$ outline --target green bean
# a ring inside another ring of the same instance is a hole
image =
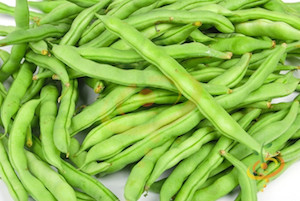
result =
[[[66,66],[60,61],[54,57],[52,55],[51,57],[37,54],[31,51],[26,54],[26,60],[30,62],[34,63],[40,67],[48,69],[58,75],[62,81],[62,82],[65,86],[69,86],[69,82],[70,82],[68,74],[66,70]]]
[[[27,44],[22,44],[18,45],[14,45],[11,50],[11,53],[9,59],[5,63],[0,70],[0,80],[1,82],[5,81],[8,77],[16,71],[17,71],[20,65],[21,60],[22,60],[27,48]],[[16,26],[16,30],[20,30],[25,31],[29,28],[29,11],[27,3],[27,1],[23,0],[17,0],[16,2],[16,6],[14,10],[14,13],[16,13],[15,18]],[[2,4],[1,2],[0,7]]]
[[[265,19],[275,21],[284,22],[297,29],[299,29],[300,28],[300,24],[299,22],[300,18],[295,16],[289,15],[274,11],[270,11],[262,8],[251,8],[253,9],[242,10],[238,10],[233,12],[233,16],[230,16],[229,19],[234,23],[238,23],[247,21],[251,20],[260,19]]]
[[[88,152],[86,159],[85,164],[97,160],[104,160],[110,158],[118,153],[120,153],[123,149],[136,142],[146,138],[146,137],[151,135],[154,132],[176,120],[190,112],[194,104],[188,103],[184,103],[177,106],[174,106],[168,109],[164,110],[148,122],[132,128],[118,135],[113,136],[93,146]]]
[[[83,47],[75,50],[84,58],[90,59],[101,62],[120,63],[131,63],[141,61],[143,61],[143,58],[133,50],[119,50],[108,47],[99,48],[87,47]],[[184,58],[184,59],[196,57],[203,57],[207,56],[212,57],[223,59],[230,59],[232,55],[230,52],[226,53],[220,52],[199,43],[185,43],[187,44],[177,45],[162,46],[161,48],[169,55],[176,59],[180,59]]]
[[[9,160],[7,150],[6,151],[7,144],[7,140],[8,139],[4,138],[0,140],[0,174],[1,178],[4,182],[9,190],[10,194],[13,198],[15,200],[25,201],[28,200],[28,195],[23,185],[20,181],[13,168]]]
[[[55,74],[53,72],[49,70],[44,70],[46,71],[40,72],[32,77],[32,80],[36,80],[50,78]]]
[[[53,195],[57,200],[76,200],[76,196],[74,191],[72,187],[56,172],[46,163],[42,161],[36,156],[32,153],[28,151],[25,151],[26,156],[28,161],[28,166],[31,173],[38,178]]]
[[[102,142],[115,134],[120,133],[144,123],[144,122],[148,121],[160,112],[161,108],[157,109],[151,109],[148,111],[143,111],[135,113],[131,113],[113,118],[112,119],[105,122],[96,127],[88,133],[83,142],[78,153],[78,154],[84,150],[85,150],[98,143]]]
[[[88,201],[93,201],[94,199],[88,195],[79,191],[75,191],[75,193],[78,201],[78,199],[80,199]]]
[[[63,169],[64,170],[59,172],[66,180],[72,186],[80,189],[85,193],[92,197],[98,201],[106,200],[109,201],[114,201],[118,200],[115,195],[114,195],[104,186],[99,181],[92,177],[80,171],[65,161],[62,160],[62,165]],[[35,137],[32,149],[40,158],[44,159],[44,157],[39,140]]]
[[[245,74],[247,70],[251,56],[251,54],[249,53],[245,53],[241,58],[239,62],[224,73],[209,81],[210,84],[221,84],[230,87],[230,88],[235,86],[241,81]]]
[[[46,24],[38,27],[25,30],[16,30],[7,35],[4,39],[0,40],[0,45],[2,46],[7,45],[24,43],[29,42],[33,42],[45,39],[51,37],[59,37],[65,34],[69,28],[69,25],[64,24],[54,25]]]
[[[40,137],[42,145],[43,154],[46,159],[46,161],[57,168],[61,170],[62,168],[59,151],[57,149],[54,144],[53,134],[53,130],[57,113],[57,105],[58,93],[57,88],[51,85],[46,85],[41,91],[41,95],[40,120],[40,133],[41,131]]]
[[[50,24],[57,21],[65,19],[74,15],[76,15],[82,11],[84,9],[74,4],[67,1],[66,1],[62,4],[61,4],[55,8],[50,12],[45,15],[39,19],[38,23],[39,25]]]
[[[0,59],[1,59],[4,66],[4,62],[5,64],[8,60],[10,56],[10,52],[9,54],[7,51],[0,49]]]
[[[83,111],[72,118],[72,121],[71,126],[69,130],[71,136],[75,135],[76,134],[80,131],[90,126],[97,121],[101,120],[103,118],[113,112],[116,108],[130,97],[137,92],[141,90],[141,89],[133,87],[128,87],[118,86],[112,91],[102,99],[99,99],[89,106],[86,107]]]
[[[25,95],[28,88],[32,82],[32,78],[34,66],[26,62],[21,66],[20,72],[19,72],[17,77],[11,86],[9,90],[6,98],[3,103],[1,110],[1,116],[5,131],[5,133],[8,133],[8,126],[11,121],[11,119],[17,112],[19,110],[21,101],[24,96]]]
[[[62,4],[66,2],[62,0],[58,0],[60,1],[48,1],[50,2],[41,1],[35,2],[37,1],[28,1],[29,8],[30,7],[31,7],[39,10],[45,13],[48,13],[52,11],[53,9]]]
[[[154,40],[155,44],[160,45],[164,45],[179,44],[183,43],[193,31],[197,29],[197,27],[201,25],[200,21],[199,23],[195,22],[196,23],[186,25],[178,28],[179,27],[175,27],[171,29],[170,30]]]
[[[15,14],[15,8],[7,5],[1,2],[0,3],[0,13],[6,14],[12,16],[16,15]],[[30,10],[29,15],[31,19],[39,18],[43,16],[43,14],[36,12],[31,11]],[[25,10],[27,6],[25,6],[24,8]],[[24,12],[23,14],[25,14]]]
[[[236,37],[226,38],[222,38],[216,39],[216,41],[211,43],[210,47],[217,50],[222,51],[229,51],[233,53],[234,54],[243,54],[257,50],[263,49],[267,49],[275,46],[275,42],[273,41],[266,41],[244,36],[234,36]],[[244,45],[239,45],[242,44]]]
[[[210,1],[196,0],[189,0],[185,1],[181,0],[179,1],[177,1],[169,5],[167,5],[161,8],[161,9],[178,10],[189,10],[189,8],[191,8],[200,7],[204,5],[208,5],[220,2],[218,0],[214,1]]]
[[[94,17],[94,14],[106,6],[112,1],[110,0],[103,0],[105,1],[101,1],[90,7],[84,10],[76,17],[72,23],[72,25],[68,32],[64,35],[60,42],[61,45],[75,45],[78,41],[80,38],[83,32]]]
[[[133,16],[125,20],[124,21],[133,26],[137,29],[144,29],[158,22],[183,24],[187,24],[191,23],[200,22],[204,24],[211,24],[215,26],[219,30],[222,32],[229,33],[233,32],[233,26],[226,18],[222,16],[209,11],[195,11],[193,12],[181,10],[159,10],[155,11],[155,10],[150,12],[138,15]],[[117,39],[117,36],[113,35],[108,31],[106,31],[88,43],[83,46],[91,46],[95,47],[108,46]]]
[[[111,31],[127,41],[130,45],[148,61],[156,66],[174,82],[177,87],[184,96],[193,101],[204,116],[210,120],[213,124],[222,134],[235,139],[244,144],[247,144],[255,150],[260,150],[260,146],[258,142],[254,141],[232,118],[210,95],[206,90],[202,88],[197,81],[190,76],[182,66],[173,59],[158,48],[150,41],[142,36],[137,30],[129,26],[116,18],[102,16],[101,18],[106,27]],[[219,115],[217,119],[210,114],[216,113],[217,111]],[[282,47],[280,52],[284,52],[285,47]],[[162,60],[154,60],[159,57],[160,58],[165,58]],[[226,124],[228,128],[226,128],[220,126]],[[127,34],[124,34],[126,30]]]
[[[14,31],[16,28],[17,27],[12,26],[8,26],[0,25],[0,36],[6,36],[10,33]]]
[[[296,157],[294,156],[299,156],[299,141],[298,139],[295,143],[285,148],[281,151],[281,154],[287,162],[292,160]]]
[[[46,42],[42,40],[34,42],[30,42],[29,45],[29,46],[32,51],[37,54],[46,55],[48,55],[49,57],[50,54],[48,50],[48,46]]]
[[[38,200],[55,200],[51,193],[49,192],[41,182],[28,171],[28,162],[25,153],[24,147],[27,129],[31,122],[33,118],[35,109],[39,104],[41,100],[31,100],[22,106],[17,115],[13,124],[8,142],[9,148],[9,157],[12,165],[18,174],[21,181],[26,189],[32,197]]]
[[[134,201],[139,199],[144,191],[144,187],[146,182],[152,171],[157,161],[164,152],[168,150],[172,143],[173,143],[174,139],[171,139],[165,143],[161,146],[155,148],[146,154],[133,168],[127,180],[124,191],[124,197],[129,201]]]
[[[274,39],[287,40],[299,40],[300,38],[300,31],[287,24],[284,22],[273,22],[269,20],[261,19],[257,20],[242,23],[238,24],[235,26],[236,30],[236,32],[244,34],[250,36],[266,36],[270,37]]]
[[[7,95],[7,91],[3,84],[3,83],[0,82],[0,94],[4,99]],[[1,107],[0,106],[0,108],[1,108]]]
[[[221,164],[223,160],[219,153],[220,150],[226,150],[232,147],[232,145],[233,141],[230,139],[224,136],[222,136],[218,141],[217,143],[211,152],[206,158],[194,171],[185,182],[179,191],[176,197],[176,199],[181,200],[190,200],[196,191],[207,179],[212,170],[213,170]],[[252,110],[243,117],[239,122],[242,127],[245,128],[250,124],[252,120],[256,118],[260,115],[261,111],[260,109],[256,109]]]
[[[165,201],[170,200],[173,195],[179,190],[184,181],[192,172],[196,167],[199,164],[203,161],[212,149],[213,148],[213,144],[212,143],[208,143],[192,155],[181,162],[175,168],[172,172],[167,178],[162,187],[160,191],[160,199],[161,201]],[[152,187],[155,183],[151,186],[150,190]]]
[[[268,75],[274,71],[279,60],[281,55],[284,53],[286,45],[284,43],[283,45],[276,47],[273,53],[268,56],[261,65],[258,70],[257,69],[254,73],[245,84],[240,87],[235,89],[234,93],[218,97],[217,100],[220,99],[225,102],[227,106],[224,108],[230,108],[230,105],[234,105],[233,104],[237,105],[240,104],[236,102],[243,102],[246,97],[253,91],[257,89],[261,86]]]
[[[257,2],[258,1],[252,0],[250,1],[244,0],[237,2],[233,0],[224,0],[226,1],[221,1],[219,4],[224,7],[230,10],[237,10],[249,4]],[[259,4],[264,4],[270,0],[264,0],[263,1],[259,1],[258,0]]]
[[[95,93],[99,94],[100,93],[104,90],[105,87],[103,82],[100,80],[92,78],[85,78],[84,80],[87,85],[93,89]]]
[[[287,14],[292,14],[298,17],[299,17],[299,13],[294,9],[289,7],[283,2],[280,0],[272,0],[268,1],[265,5],[264,3],[264,8],[269,9],[267,10],[275,11]]]
[[[212,41],[214,41],[214,39],[209,37],[201,32],[199,29],[194,30],[192,33],[191,31],[190,37],[191,37],[193,41],[201,43]]]
[[[190,73],[195,79],[201,82],[208,82],[213,79],[223,74],[225,71],[224,69],[218,68],[208,67],[210,68],[205,68],[200,70],[192,71]],[[188,68],[187,70],[189,70]]]
[[[246,201],[253,201],[257,200],[256,189],[256,182],[249,177],[247,173],[247,168],[248,168],[244,163],[240,161],[232,155],[221,149],[220,154],[224,157],[231,163],[232,163],[237,170],[238,172],[238,179],[241,189],[241,199],[245,200]]]
[[[44,79],[41,79],[37,80],[33,80],[31,86],[30,85],[26,93],[22,99],[21,103],[24,103],[28,101],[37,95],[40,91],[44,85],[46,80]]]
[[[148,189],[163,172],[168,169],[174,166],[180,161],[191,155],[201,148],[202,146],[203,145],[219,137],[218,133],[214,132],[212,132],[212,128],[208,127],[205,127],[198,130],[189,138],[176,148],[170,150],[163,154],[157,162],[148,180],[147,179],[146,187],[144,188]]]
[[[117,17],[120,19],[124,19],[131,15],[134,12],[139,9],[149,5],[153,4],[158,1],[152,0],[146,0],[142,1],[138,0],[134,0],[130,1],[125,1],[123,2],[118,6],[111,10],[110,8],[112,4],[111,3],[108,9],[107,15],[109,15]],[[100,20],[96,20],[92,25],[90,29],[88,29],[84,32],[80,41],[79,40],[79,45],[82,45],[90,41],[102,33],[105,29],[104,25],[103,24]]]
[[[63,91],[62,91],[60,107],[57,116],[55,120],[53,131],[53,135],[54,143],[58,150],[62,152],[67,154],[67,158],[69,154],[70,137],[69,128],[71,124],[71,119],[75,112],[75,108],[76,100],[78,95],[77,88],[78,85],[77,80],[72,80],[69,87],[63,87]]]

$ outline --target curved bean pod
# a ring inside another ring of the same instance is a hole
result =
[[[31,100],[22,106],[17,115],[13,124],[8,142],[9,151],[9,158],[14,168],[18,174],[21,181],[26,189],[32,197],[38,200],[45,200],[45,199],[50,201],[55,199],[51,193],[47,190],[43,183],[31,174],[28,170],[28,162],[25,153],[24,147],[27,129],[31,122],[33,118],[35,109],[39,104],[41,100]]]
[[[251,56],[251,54],[249,53],[245,53],[241,58],[239,62],[224,73],[209,81],[210,84],[221,84],[230,87],[230,88],[235,86],[236,85],[241,81],[245,74],[247,70]]]
[[[209,37],[201,32],[199,29],[194,30],[193,32],[191,32],[190,36],[193,40],[193,41],[201,43],[212,41],[214,41],[214,39]]]
[[[41,41],[31,42],[30,41],[29,46],[34,53],[44,55],[48,55],[50,54],[48,50],[48,46],[46,42],[43,40],[39,40]]]
[[[37,1],[39,2],[33,1],[28,1],[28,2],[29,7],[31,7],[39,10],[45,13],[48,13],[52,11],[53,9],[62,4],[66,2],[62,0],[58,0],[60,1]]]
[[[143,61],[143,58],[137,53],[133,50],[120,50],[109,47],[98,48],[88,47],[82,47],[75,50],[82,56],[82,57],[93,60],[101,62],[120,63],[134,63],[139,61]],[[231,53],[224,53],[213,49],[200,43],[187,43],[180,45],[175,45],[163,46],[161,47],[167,54],[176,59],[184,59],[196,57],[211,57],[223,59],[230,59],[232,55]]]
[[[76,100],[78,95],[77,88],[78,85],[77,80],[72,80],[69,87],[64,87],[62,91],[61,101],[60,106],[57,117],[56,117],[53,130],[53,137],[54,143],[58,150],[62,152],[67,154],[67,158],[69,153],[70,137],[69,128],[71,125],[71,119],[73,116],[75,112],[75,108]]]
[[[201,22],[203,24],[211,24],[215,26],[219,31],[226,33],[230,33],[234,31],[234,27],[227,18],[212,12],[208,11],[193,11],[195,12],[180,10],[167,10],[163,9],[161,10],[153,11],[146,13],[138,15],[133,16],[125,20],[123,20],[137,29],[144,29],[159,22],[169,23],[186,24],[197,22]],[[90,46],[97,47],[108,46],[117,39],[117,36],[111,35],[110,31],[106,31],[94,39],[84,45],[85,46]]]
[[[224,38],[220,38],[216,39],[216,41],[211,43],[210,47],[217,50],[222,51],[229,51],[233,53],[234,54],[243,54],[257,50],[264,49],[268,49],[272,47],[274,47],[275,42],[273,41],[267,41],[253,38],[244,36],[234,36],[236,37]]]
[[[62,82],[65,86],[69,86],[69,82],[70,82],[69,76],[66,70],[66,66],[60,61],[54,57],[52,55],[51,57],[37,54],[31,51],[26,54],[26,60],[30,62],[34,63],[40,67],[48,69],[57,75],[58,75]]]
[[[16,28],[17,27],[11,26],[0,25],[0,36],[6,36],[10,33],[14,31]]]
[[[238,179],[241,189],[241,199],[243,199],[245,201],[255,201],[257,200],[256,189],[256,181],[249,177],[247,173],[247,171],[248,167],[242,162],[227,152],[223,150],[220,151],[220,152],[222,156],[226,158],[230,163],[232,163],[237,170],[238,172]]]
[[[8,133],[8,127],[14,114],[16,114],[20,107],[20,104],[23,97],[25,95],[28,88],[32,82],[32,78],[33,72],[35,66],[26,62],[21,66],[21,68],[17,77],[11,86],[8,92],[6,99],[5,99],[1,108],[1,118],[4,126],[5,132],[6,133]]]
[[[55,121],[55,120],[57,113],[57,106],[58,92],[55,86],[50,85],[46,85],[42,90],[40,95],[41,99],[40,116],[40,136],[44,158],[45,156],[47,162],[59,169],[61,170],[62,168],[60,156],[60,153],[55,146],[53,136],[53,132]]]
[[[161,110],[159,109],[151,109],[149,110],[140,112],[132,113],[116,117],[101,124],[89,132],[82,143],[80,149],[77,154],[78,154],[96,144],[107,139],[113,135],[119,133],[121,133],[127,130],[142,124],[155,116]]]
[[[71,27],[65,35],[64,35],[59,44],[64,45],[74,45],[77,43],[81,36],[83,32],[86,28],[93,18],[95,13],[97,12],[106,6],[112,1],[110,0],[103,0],[105,1],[101,1],[90,7],[86,9],[85,9],[79,14],[77,16],[72,23]]]
[[[23,185],[20,181],[13,168],[9,160],[8,155],[8,154],[5,148],[7,145],[7,140],[8,139],[4,138],[0,140],[0,171],[1,179],[3,180],[7,187],[10,193],[14,200],[24,201],[28,200],[28,195]]]
[[[250,36],[267,36],[273,38],[271,39],[290,40],[300,40],[300,31],[287,24],[284,22],[273,22],[269,20],[261,19],[260,20],[256,20],[248,22],[241,23],[236,25],[235,28],[236,28],[236,32],[244,34]]]
[[[66,180],[69,184],[76,188],[80,189],[85,193],[94,198],[95,200],[100,201],[117,201],[118,199],[114,194],[107,189],[104,185],[94,178],[82,172],[75,168],[70,164],[62,160],[62,165],[63,169],[64,170],[59,172]],[[34,140],[32,148],[33,152],[38,155],[41,159],[45,160],[42,150],[40,142],[35,136],[33,139]]]
[[[219,4],[224,7],[230,10],[237,10],[242,7],[246,6],[248,4],[254,3],[258,1],[252,0],[250,1],[246,0],[242,0],[238,2],[237,2],[233,0],[226,0],[219,3]],[[263,4],[269,1],[270,0],[264,0],[259,2],[261,4]]]
[[[46,163],[42,161],[36,156],[32,153],[28,151],[25,151],[26,156],[28,161],[28,166],[31,173],[38,178],[53,195],[57,200],[76,200],[76,196],[74,191],[72,187],[56,172]]]
[[[97,144],[91,148],[88,152],[86,159],[85,164],[97,160],[104,160],[110,158],[120,152],[125,148],[132,144],[145,138],[150,135],[154,132],[187,114],[187,113],[191,112],[191,108],[193,108],[193,104],[189,102],[177,105],[162,111],[150,121],[128,130],[123,133],[114,136]]]
[[[66,2],[62,4],[53,9],[53,10],[45,15],[39,19],[38,24],[41,25],[50,24],[57,21],[65,19],[74,15],[76,15],[84,9],[80,7],[75,4],[71,3],[72,2],[64,1]]]
[[[169,201],[176,193],[180,188],[184,181],[193,171],[207,156],[212,149],[214,145],[212,143],[208,143],[192,155],[181,162],[175,168],[172,172],[167,178],[165,182],[164,182],[160,191],[160,200],[163,201]],[[155,183],[151,186],[150,191],[152,187]]]
[[[25,43],[29,42],[33,42],[45,39],[51,37],[59,37],[63,35],[68,31],[69,27],[69,25],[64,24],[60,24],[56,26],[54,25],[46,24],[38,27],[25,30],[16,30],[7,35],[5,38],[0,40],[0,46],[15,44]]]
[[[162,145],[152,150],[145,155],[133,168],[127,180],[124,191],[124,197],[129,201],[135,201],[139,199],[144,191],[144,186],[155,165],[157,161],[163,153],[168,150],[172,143],[173,143],[174,139],[171,139]]]

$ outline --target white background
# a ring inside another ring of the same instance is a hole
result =
[[[268,185],[264,192],[258,192],[258,201],[300,201],[300,161],[294,164],[277,179],[269,184]],[[99,180],[118,196],[122,201],[126,199],[123,198],[123,191],[129,171],[128,169],[127,169],[105,177]],[[4,183],[0,179],[0,201],[12,201],[12,200]],[[0,14],[0,25],[14,25],[14,21],[13,18]],[[156,201],[160,198],[155,194],[149,193],[147,197],[141,197],[140,201]],[[220,199],[219,201],[230,201],[235,199],[237,193],[233,193],[229,195]],[[16,2],[12,0],[0,0],[0,2],[13,6]],[[299,2],[299,0],[285,0],[285,2]],[[2,49],[9,50],[9,46]],[[300,65],[299,63],[296,65]]]

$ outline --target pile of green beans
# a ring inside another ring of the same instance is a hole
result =
[[[292,164],[300,159],[300,80],[295,73],[299,70],[300,46],[300,3],[285,3],[280,0],[158,0],[44,0],[38,1],[16,0],[15,8],[0,2],[0,14],[8,15],[15,18],[16,26],[0,25],[0,47],[12,45],[10,53],[0,48],[0,175],[14,201],[25,201],[31,198],[38,201],[115,201],[119,200],[136,201],[149,192],[157,193],[161,201],[214,201],[230,193],[235,187],[240,186],[240,192],[236,200],[257,201],[257,192],[263,189],[267,181],[275,179]],[[121,171],[125,168],[131,170],[122,195],[116,195],[95,178]],[[293,97],[287,102],[274,103],[274,99],[288,96]],[[159,179],[167,169],[169,173],[164,179]],[[40,12],[32,12],[30,7]]]

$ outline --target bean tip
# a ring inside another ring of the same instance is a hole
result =
[[[233,92],[233,90],[231,89],[229,89],[227,93],[228,94],[234,93]]]
[[[52,79],[55,80],[59,80],[59,79],[58,75],[54,74],[53,76],[52,74]]]
[[[48,50],[42,50],[41,53],[43,55],[49,55],[49,54]]]
[[[272,108],[272,106],[271,102],[267,102],[267,108],[270,109]]]
[[[38,80],[38,76],[36,75],[35,74],[32,78],[32,80]]]
[[[228,52],[227,55],[227,59],[231,59],[233,55],[233,53],[232,52]]]
[[[286,48],[287,48],[287,44],[286,43],[282,43],[282,46]]]
[[[203,22],[197,21],[193,23],[194,26],[199,27],[203,24],[201,23]]]
[[[226,153],[226,151],[224,150],[220,150],[220,154],[223,155],[227,154]]]
[[[272,46],[270,47],[275,48],[276,46],[276,41],[272,40]]]

